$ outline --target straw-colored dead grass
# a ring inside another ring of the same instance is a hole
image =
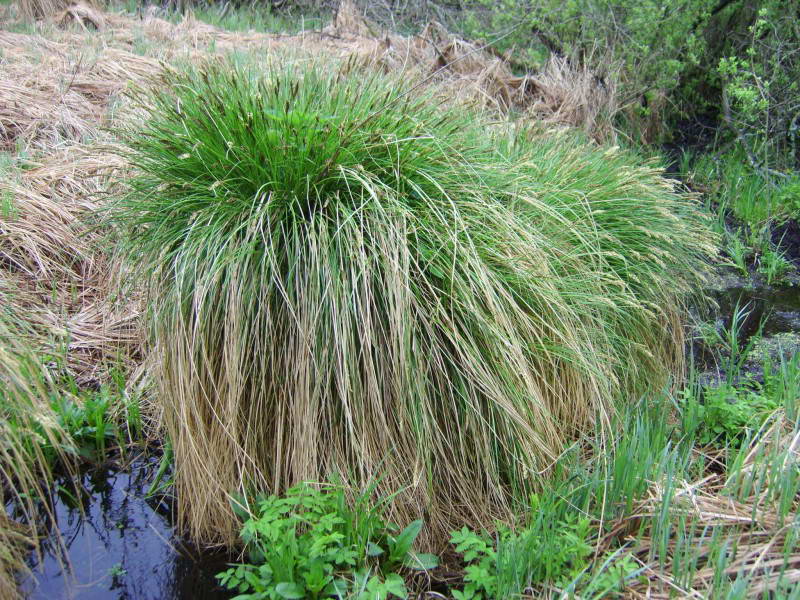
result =
[[[531,117],[551,123],[581,128],[585,133],[599,140],[608,140],[614,137],[613,120],[620,108],[616,86],[617,78],[614,70],[610,68],[610,75],[602,78],[584,66],[577,66],[566,57],[552,56],[541,72],[532,76],[528,84],[536,91],[532,93],[533,101],[527,105],[527,112]]]
[[[51,402],[58,385],[48,367],[42,363],[31,343],[36,337],[29,323],[7,314],[8,306],[0,317],[0,495],[4,506],[12,505],[16,515],[21,515],[20,520],[12,520],[5,512],[0,515],[0,598],[17,598],[16,574],[26,569],[24,558],[29,551],[40,552],[39,539],[41,520],[52,522],[53,516],[49,490],[52,480],[52,464],[57,460],[69,475],[73,471],[66,449],[72,440],[56,418]]]
[[[137,328],[133,321],[137,311],[136,305],[114,305],[110,297],[117,268],[100,246],[102,233],[96,230],[96,214],[106,195],[107,182],[119,164],[112,159],[103,159],[92,147],[70,146],[0,183],[0,193],[8,199],[8,206],[0,224],[0,259],[4,274],[0,297],[6,305],[15,307],[41,335],[41,344],[45,347],[60,343],[67,344],[67,366],[79,382],[93,385],[103,380],[100,371],[133,350],[138,338]]]
[[[4,513],[0,513],[0,598],[7,600],[17,598],[19,594],[17,588],[16,581],[19,574],[27,571],[27,566],[24,560],[25,555],[34,547],[33,539],[18,523],[8,518]]]
[[[639,518],[658,514],[667,507],[671,519],[687,531],[694,529],[696,537],[690,541],[699,564],[690,588],[682,588],[670,574],[681,574],[681,568],[674,562],[681,558],[680,535],[671,535],[662,549],[658,546],[663,540],[646,537],[631,537],[632,550],[642,566],[644,576],[625,591],[630,598],[665,599],[679,597],[700,599],[715,597],[715,586],[723,582],[715,581],[714,551],[719,551],[720,543],[712,541],[710,532],[714,530],[719,539],[728,538],[736,542],[728,549],[737,553],[725,569],[725,574],[733,580],[738,577],[748,581],[747,597],[781,597],[781,586],[800,584],[800,555],[792,555],[786,564],[785,544],[789,536],[797,537],[796,515],[792,511],[782,520],[779,511],[780,477],[794,477],[791,472],[800,468],[800,434],[783,411],[778,411],[764,426],[757,442],[750,448],[740,469],[734,469],[735,476],[717,473],[708,474],[695,481],[685,481],[679,485],[666,486],[660,481],[653,482],[649,495],[618,527],[635,530]],[[664,562],[651,559],[654,552],[658,553]],[[618,528],[608,537],[619,534]],[[786,570],[778,576],[785,564]],[[707,537],[702,537],[706,527]]]
[[[26,20],[31,21],[46,19],[54,19],[56,23],[63,25],[73,22],[83,25],[90,22],[97,30],[103,25],[102,13],[99,8],[99,4],[93,0],[19,0],[17,4],[20,15]]]

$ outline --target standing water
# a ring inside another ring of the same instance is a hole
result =
[[[95,600],[214,600],[231,598],[232,594],[219,588],[213,575],[226,568],[227,556],[199,552],[188,545],[174,529],[171,509],[162,498],[147,498],[147,491],[158,467],[156,459],[140,459],[123,471],[105,468],[98,468],[82,473],[77,494],[73,485],[68,492],[62,486],[55,496],[54,529],[58,530],[67,553],[68,574],[64,572],[52,545],[44,550],[41,563],[33,565],[32,572],[21,588],[31,600],[58,599]],[[75,499],[78,494],[83,496],[83,511],[79,510]]]

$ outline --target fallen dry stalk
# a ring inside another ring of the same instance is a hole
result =
[[[800,556],[784,557],[784,546],[788,537],[797,535],[793,510],[782,519],[775,499],[767,487],[756,492],[756,486],[743,487],[768,472],[780,475],[787,469],[797,469],[800,464],[800,454],[797,449],[798,437],[792,425],[781,411],[771,418],[749,452],[734,481],[720,474],[708,475],[694,482],[682,482],[669,494],[662,484],[655,482],[648,497],[635,512],[640,518],[657,515],[666,502],[669,506],[669,519],[683,521],[686,530],[696,526],[701,530],[713,528],[722,539],[735,539],[735,555],[723,571],[733,579],[746,576],[748,583],[748,597],[760,597],[761,593],[778,594],[780,586],[800,582]],[[632,597],[673,598],[676,588],[671,574],[678,573],[673,562],[678,548],[678,536],[674,535],[669,540],[667,555],[660,557],[663,563],[651,558],[658,549],[658,542],[645,536],[634,541],[633,553],[647,568],[648,581],[634,584],[627,592]],[[712,562],[715,552],[719,552],[719,543],[707,538],[690,540],[694,554],[700,561],[692,582],[692,589],[679,591],[687,597],[707,598],[713,595],[717,570]],[[768,455],[780,460],[782,467],[766,469],[763,459]],[[750,488],[752,492],[743,496],[739,491]],[[782,577],[775,574],[784,569]],[[798,499],[794,499],[795,511]]]

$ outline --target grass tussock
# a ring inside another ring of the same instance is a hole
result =
[[[167,77],[166,86],[137,98],[150,115],[126,129],[127,158],[138,171],[115,215],[126,229],[128,254],[149,291],[151,350],[159,359],[159,395],[175,456],[180,515],[197,538],[230,542],[237,529],[227,494],[257,489],[278,491],[304,480],[321,480],[333,473],[357,488],[380,472],[379,494],[400,491],[394,506],[400,522],[426,512],[434,532],[461,523],[511,517],[516,501],[536,487],[569,438],[611,417],[614,397],[660,385],[681,366],[682,346],[679,324],[685,295],[704,272],[708,232],[690,200],[680,196],[652,168],[627,166],[631,158],[615,150],[594,149],[568,136],[552,139],[496,130],[472,111],[443,107],[392,78],[317,65],[273,67],[263,77],[243,67],[222,63]]]

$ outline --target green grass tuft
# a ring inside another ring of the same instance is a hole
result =
[[[488,123],[481,114],[446,105],[397,79],[334,65],[288,63],[262,72],[222,63],[167,77],[166,86],[137,96],[148,116],[124,131],[128,157],[138,172],[113,214],[125,231],[128,255],[149,291],[151,348],[159,357],[159,398],[174,451],[181,517],[199,539],[232,542],[237,525],[227,495],[257,489],[275,494],[301,481],[322,480],[334,473],[357,489],[380,472],[379,496],[401,490],[394,500],[395,520],[406,524],[424,511],[432,531],[508,517],[546,475],[567,440],[611,418],[614,398],[662,385],[682,364],[681,320],[685,295],[702,275],[713,243],[693,201],[677,194],[659,173],[618,150],[596,148],[567,135],[548,137]]]

